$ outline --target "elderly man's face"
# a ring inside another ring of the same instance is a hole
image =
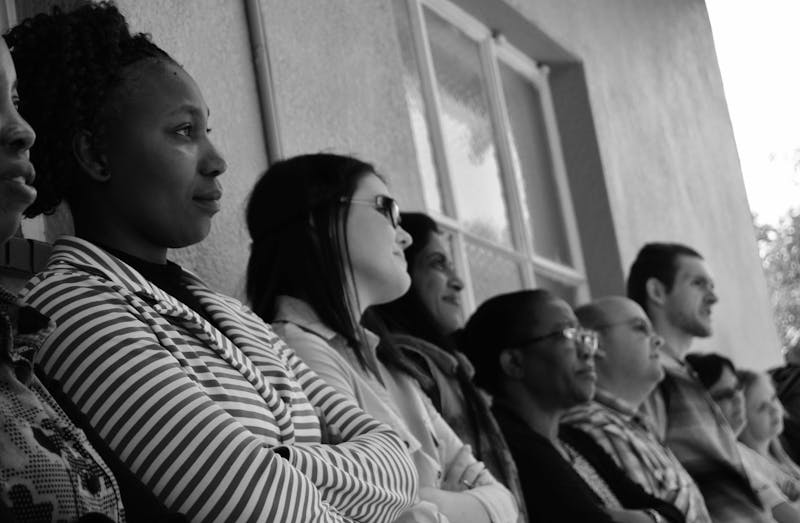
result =
[[[600,350],[597,357],[597,365],[601,380],[610,379],[616,381],[634,380],[639,383],[655,386],[663,378],[664,372],[659,359],[659,348],[663,343],[663,339],[654,332],[651,322],[641,307],[635,301],[620,297],[598,302],[604,321],[598,329],[600,336]]]
[[[569,339],[562,334],[564,329],[580,327],[572,310],[567,303],[559,299],[554,299],[545,303],[537,314],[537,320],[531,327],[530,339],[545,338],[525,345],[519,348],[522,362],[524,383],[530,394],[544,405],[548,405],[556,409],[567,409],[590,400],[594,396],[596,376],[594,366],[593,350],[578,339]]]

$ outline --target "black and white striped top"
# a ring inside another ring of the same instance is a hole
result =
[[[169,508],[198,521],[392,521],[414,498],[417,486],[415,472],[399,438],[317,377],[268,326],[241,303],[210,290],[195,276],[184,272],[187,286],[214,320],[213,324],[151,283],[131,267],[85,240],[67,236],[56,242],[46,270],[32,279],[23,292],[23,300],[51,317],[58,326],[36,356],[46,375],[55,380],[114,453]],[[318,408],[325,423],[342,435],[344,444],[322,445]]]

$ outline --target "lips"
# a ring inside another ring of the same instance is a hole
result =
[[[32,184],[35,178],[35,171],[32,164],[26,160],[18,160],[7,165],[0,174],[0,182],[4,182],[4,193],[26,203],[32,202],[36,196],[36,191]]]
[[[579,376],[589,379],[596,380],[596,373],[594,367],[587,367],[579,369],[576,374]]]
[[[28,160],[18,160],[6,166],[6,167],[0,174],[0,179],[9,181],[14,180],[25,185],[31,185],[35,178],[35,171],[33,166]]]
[[[460,307],[461,304],[459,295],[446,295],[441,298],[443,302],[445,302],[454,306],[459,307]]]
[[[193,201],[204,210],[213,214],[220,210],[220,200],[222,196],[222,191],[217,189],[198,193],[193,196]]]

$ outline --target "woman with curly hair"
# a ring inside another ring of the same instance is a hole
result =
[[[212,291],[196,276],[167,259],[167,250],[199,243],[209,232],[212,217],[219,210],[225,161],[209,138],[209,111],[197,85],[188,73],[145,35],[130,33],[125,19],[112,4],[102,3],[31,18],[10,32],[12,52],[19,65],[19,90],[28,103],[23,113],[39,130],[40,146],[31,154],[40,171],[35,184],[40,196],[27,213],[50,212],[63,198],[70,206],[77,236],[56,240],[47,268],[28,283],[23,300],[54,318],[57,327],[36,358],[53,390],[60,391],[106,455],[121,481],[126,508],[132,520],[157,519],[165,512],[178,512],[193,521],[393,521],[415,495],[416,477],[400,438],[320,380],[268,326],[237,301]]]
[[[252,241],[247,277],[247,293],[256,313],[273,324],[276,330],[324,380],[359,404],[368,413],[391,426],[404,440],[419,473],[421,503],[415,506],[414,521],[446,520],[463,523],[513,523],[518,516],[517,504],[510,492],[500,484],[440,416],[420,388],[411,369],[400,360],[386,358],[386,346],[378,346],[377,336],[359,326],[366,308],[395,299],[406,291],[410,283],[403,251],[412,241],[399,222],[399,209],[386,184],[372,165],[351,157],[332,154],[308,154],[274,163],[256,184],[247,207],[247,222]]]

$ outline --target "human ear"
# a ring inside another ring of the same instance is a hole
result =
[[[659,305],[663,305],[666,299],[667,292],[663,283],[655,277],[651,277],[646,282],[645,287],[648,300]]]
[[[501,352],[499,361],[501,369],[505,375],[512,378],[519,379],[523,377],[522,361],[522,357],[519,351],[511,349],[506,349]]]
[[[77,161],[89,178],[98,182],[105,182],[109,180],[111,176],[107,166],[107,162],[105,156],[97,153],[92,135],[89,131],[83,130],[79,130],[73,137],[72,146],[74,155]]]

